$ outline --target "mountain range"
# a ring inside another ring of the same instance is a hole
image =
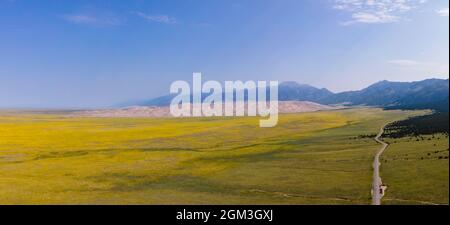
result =
[[[393,82],[384,80],[357,91],[350,91],[334,93],[324,88],[320,89],[306,84],[300,84],[294,81],[284,82],[279,85],[279,90],[278,97],[280,101],[307,101],[330,105],[341,105],[354,106],[358,105],[383,107],[387,109],[431,109],[439,111],[448,111],[449,103],[449,79],[428,79],[426,80],[411,82]],[[133,105],[144,106],[165,106],[169,105],[174,95],[168,95],[144,101],[124,104],[120,106],[129,106]]]

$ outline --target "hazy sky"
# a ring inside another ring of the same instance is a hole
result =
[[[360,89],[379,80],[406,81],[419,80],[432,77],[449,78],[449,0],[196,0],[118,0],[114,1],[98,0],[52,0],[0,0],[0,107],[103,107],[134,99],[144,99],[167,94],[171,83],[176,80],[192,80],[192,72],[201,72],[206,80],[264,80],[295,81],[336,91]]]

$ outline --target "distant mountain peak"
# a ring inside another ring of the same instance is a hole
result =
[[[339,93],[319,101],[319,103],[326,104],[336,104],[344,102],[351,103],[351,105],[365,105],[387,107],[401,109],[433,109],[443,111],[448,107],[448,96],[449,91],[448,80],[438,79],[429,79],[425,80],[412,82],[395,82],[384,80],[371,85],[370,86],[359,91],[345,92]]]
[[[299,82],[291,81],[287,81],[280,83],[279,86],[288,87],[298,87],[303,85],[298,83]]]
[[[381,80],[383,81],[379,81],[367,87],[366,89],[371,87],[384,86],[396,83],[401,83],[399,82],[395,82],[387,80]]]
[[[328,89],[324,88],[318,88],[308,84],[299,83],[295,81],[286,81],[279,84],[279,87],[286,88],[307,88],[319,90],[324,90],[329,91]]]
[[[322,99],[334,94],[328,90],[324,88],[320,89],[307,84],[300,84],[294,81],[288,81],[280,84],[279,87],[279,100],[284,101],[294,100],[301,101],[310,101],[317,102]]]
[[[320,89],[306,84],[300,84],[294,81],[289,81],[280,83],[278,97],[279,101],[309,101],[324,104],[341,104],[379,106],[384,107],[393,106],[404,109],[434,109],[443,111],[448,110],[449,83],[449,79],[427,79],[427,80],[411,82],[396,82],[385,80],[380,81],[358,91],[350,91],[338,93],[334,93],[324,88]],[[169,105],[173,95],[167,95],[161,97],[139,103],[134,105],[153,106],[164,106]]]

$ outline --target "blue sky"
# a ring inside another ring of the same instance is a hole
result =
[[[449,44],[449,0],[222,0],[134,0],[122,1],[52,0],[0,0],[0,107],[103,107],[134,99],[145,99],[167,94],[171,83],[176,80],[192,80],[192,72],[202,72],[205,80],[264,80],[295,81],[336,91],[355,90],[380,80],[406,81],[419,80],[433,77],[448,78]]]

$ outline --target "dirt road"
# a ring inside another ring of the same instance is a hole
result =
[[[384,129],[387,124],[381,128],[379,133],[378,134],[375,138],[375,139],[378,143],[382,144],[382,146],[378,152],[376,154],[373,163],[373,167],[374,171],[373,174],[372,195],[372,204],[375,205],[380,205],[381,203],[381,198],[383,197],[384,193],[385,187],[382,186],[382,181],[380,176],[379,175],[379,170],[380,164],[379,159],[388,146],[388,144],[381,140],[380,139],[383,133],[384,133]]]

